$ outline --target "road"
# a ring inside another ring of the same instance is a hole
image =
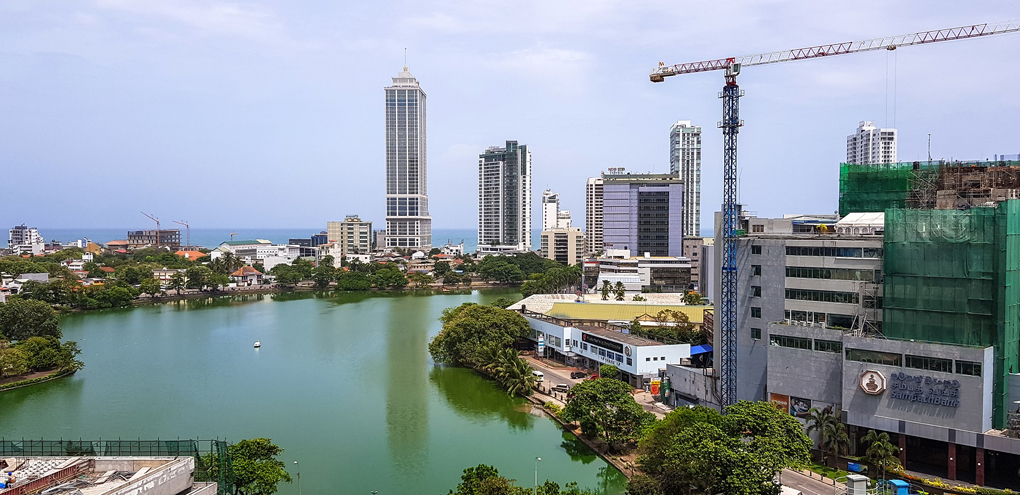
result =
[[[578,370],[578,368],[572,367],[568,367],[557,364],[554,366],[545,361],[536,360],[533,356],[521,356],[535,369],[544,373],[544,381],[541,386],[541,390],[548,394],[550,388],[558,384],[566,384],[571,388],[583,379],[571,379],[569,376],[572,371]],[[655,414],[657,418],[662,419],[672,408],[662,409],[654,399],[650,393],[642,391],[633,395],[635,399],[646,411]],[[556,394],[557,398],[565,399],[565,394]]]
[[[832,481],[827,478],[823,481],[819,480],[817,474],[812,477],[805,476],[799,472],[788,469],[785,469],[781,474],[780,480],[783,485],[792,488],[799,490],[803,495],[833,495],[837,493],[846,493],[845,487],[842,483],[838,483],[834,487]]]

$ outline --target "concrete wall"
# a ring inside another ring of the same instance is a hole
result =
[[[673,392],[672,397],[674,406],[691,405],[701,405],[721,409],[721,398],[718,386],[718,378],[712,374],[712,368],[693,368],[672,364],[667,364],[666,371]]]
[[[106,495],[176,495],[192,487],[195,462],[194,457],[183,457],[165,464],[162,468],[155,469],[139,479],[128,483],[110,491]],[[98,463],[96,470],[99,471]]]
[[[767,329],[768,323],[783,320],[785,316],[785,243],[781,240],[758,238],[743,238],[738,241],[737,256],[738,285],[737,290],[737,318],[738,324],[737,347],[737,395],[740,400],[761,400],[766,398],[768,351]],[[761,276],[752,275],[752,265],[761,265]],[[751,335],[754,328],[761,330],[762,338],[757,340]],[[753,317],[751,309],[756,307],[761,309],[761,318]],[[761,254],[751,254],[751,245],[761,246]],[[754,296],[751,289],[756,286],[761,287],[761,297]],[[720,318],[716,316],[716,326],[719,327]]]
[[[1008,402],[1012,404],[1020,400],[1020,373],[1013,374],[1009,374],[1007,380],[1007,394]]]
[[[840,411],[839,405],[842,400],[842,391],[839,385],[842,381],[843,352],[825,352],[774,346],[768,346],[768,392],[812,400],[812,406],[820,410],[831,404],[835,413]],[[773,323],[768,326],[768,335],[762,339],[766,344],[772,335],[779,335],[841,341],[843,336],[842,332],[818,327],[810,327]]]

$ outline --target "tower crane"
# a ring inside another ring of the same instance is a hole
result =
[[[650,73],[650,82],[663,82],[666,77],[677,75],[720,70],[725,71],[725,85],[719,95],[723,102],[723,119],[718,124],[724,135],[724,175],[722,232],[723,242],[720,307],[719,313],[721,346],[720,351],[722,406],[737,403],[736,376],[737,297],[736,237],[738,215],[736,198],[737,182],[737,134],[743,123],[739,118],[739,100],[744,94],[735,81],[743,67],[811,59],[876,50],[893,50],[902,47],[948,41],[961,40],[1020,31],[1020,21],[1005,21],[997,23],[987,23],[858,41],[829,44],[797,49],[671,65],[661,64]]]
[[[186,228],[187,244],[187,248],[185,249],[189,249],[191,248],[190,239],[190,226],[187,221],[181,220],[183,221],[173,221],[174,223],[185,226]]]
[[[155,222],[157,227],[156,232],[156,244],[157,248],[160,244],[160,223],[159,219],[152,215],[148,214],[144,212],[140,212],[144,215]]]

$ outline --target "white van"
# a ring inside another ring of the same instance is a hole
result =
[[[533,375],[537,377],[536,381],[539,382],[543,382],[544,380],[544,375],[541,371],[533,370]]]

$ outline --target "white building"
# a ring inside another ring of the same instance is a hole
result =
[[[684,183],[683,206],[682,210],[683,222],[683,237],[695,237],[700,236],[701,198],[700,194],[701,164],[701,140],[702,132],[700,126],[693,126],[690,120],[680,121],[670,127],[670,173],[678,173]]]
[[[249,264],[263,263],[267,270],[270,269],[269,264],[290,263],[300,257],[300,246],[294,245],[276,245],[267,240],[261,239],[254,240],[228,241],[222,243],[218,248],[211,253],[211,259],[215,259],[228,251]]]
[[[847,163],[852,164],[864,165],[893,163],[897,162],[897,130],[892,128],[877,128],[871,121],[861,121],[855,133],[847,137]]]
[[[519,145],[517,141],[507,141],[505,147],[489,147],[479,157],[478,226],[478,252],[525,252],[531,250],[531,182],[532,162],[530,150],[526,145]]]
[[[571,228],[571,216],[570,211],[566,210],[560,210],[557,216],[556,228],[562,229]]]
[[[397,247],[427,249],[431,247],[431,218],[428,211],[426,145],[426,95],[420,87],[418,81],[410,74],[405,66],[403,71],[391,80],[393,85],[385,88],[386,121],[386,244],[378,247]]]
[[[24,224],[14,227],[9,230],[8,246],[12,251],[14,255],[30,254],[33,255],[42,254],[45,248],[45,242],[36,228],[29,228]]]
[[[541,228],[543,232],[558,227],[559,211],[559,198],[558,193],[554,193],[548,189],[543,192],[541,200],[542,210],[542,223]]]
[[[587,239],[587,248],[589,252],[596,253],[601,252],[604,248],[603,195],[604,180],[600,177],[587,178],[586,190],[585,230]]]

